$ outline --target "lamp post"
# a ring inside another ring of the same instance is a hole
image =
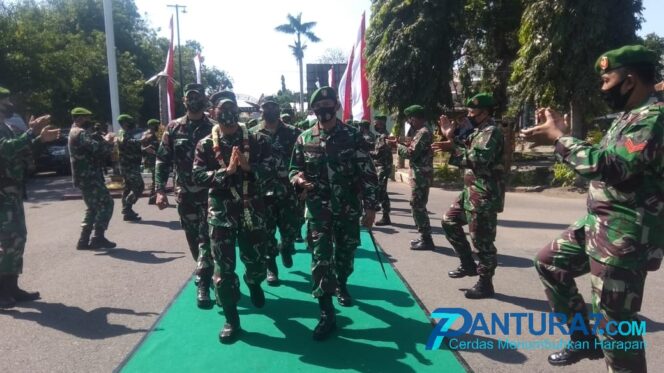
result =
[[[183,88],[184,86],[183,75],[182,56],[180,44],[179,19],[179,14],[181,9],[183,14],[186,13],[186,6],[176,4],[174,5],[167,5],[168,7],[175,8],[176,16],[176,30],[177,34],[178,52],[179,74],[181,97],[184,97],[184,93]]]

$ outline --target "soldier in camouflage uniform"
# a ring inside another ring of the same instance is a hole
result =
[[[446,138],[450,140],[444,150],[451,152],[449,163],[464,169],[464,189],[444,215],[442,221],[442,226],[448,240],[460,258],[461,266],[447,274],[452,278],[481,275],[474,287],[466,291],[465,298],[474,299],[490,297],[494,294],[492,280],[497,264],[497,251],[494,245],[497,221],[497,213],[502,211],[504,203],[504,138],[500,128],[496,125],[491,116],[494,103],[492,95],[487,93],[480,93],[468,100],[468,120],[475,130],[466,137],[455,137],[456,128],[446,116],[441,116],[440,125]],[[462,228],[467,223],[472,241],[478,252],[479,266],[474,262],[470,245]]]
[[[605,330],[607,323],[637,322],[642,299],[647,271],[659,269],[664,247],[664,104],[654,97],[655,68],[658,60],[658,54],[642,46],[627,46],[604,53],[597,61],[596,68],[602,79],[602,95],[611,109],[619,113],[599,145],[592,145],[582,140],[566,135],[566,126],[561,115],[550,109],[538,110],[538,119],[544,123],[523,132],[527,139],[539,144],[555,144],[555,157],[571,167],[580,175],[591,180],[588,197],[588,214],[569,227],[561,236],[540,250],[535,259],[535,267],[545,288],[545,293],[554,312],[565,314],[570,321],[574,315],[582,315],[589,330],[589,321],[584,299],[579,293],[574,279],[587,273],[591,275],[593,312],[603,315],[598,330]],[[576,329],[571,331],[571,341],[588,341],[592,349],[576,349],[566,348],[549,356],[549,362],[554,365],[566,365],[584,358],[597,358],[602,356],[602,351],[593,349],[595,340],[599,337],[609,372],[647,372],[644,348],[622,349],[614,342],[643,343],[640,335],[611,335],[599,331],[597,336]]]
[[[411,241],[411,250],[433,250],[435,246],[432,239],[430,222],[426,206],[428,201],[429,192],[433,179],[433,153],[431,146],[433,139],[433,135],[425,120],[425,109],[419,105],[413,105],[405,109],[404,113],[411,124],[411,131],[415,131],[411,143],[398,145],[398,154],[402,157],[409,160],[410,169],[409,174],[410,184],[412,191],[410,202],[414,221],[420,235],[420,239]]]
[[[119,150],[119,155],[120,171],[124,181],[124,187],[122,197],[122,213],[125,221],[137,221],[141,220],[140,216],[134,211],[132,207],[142,195],[145,188],[144,182],[141,174],[142,150],[140,136],[141,138],[143,130],[137,127],[133,117],[126,114],[120,114],[117,119],[122,129],[119,133],[117,139]]]
[[[376,198],[377,181],[374,167],[366,149],[366,145],[359,132],[345,125],[335,117],[340,106],[334,88],[322,87],[312,94],[310,105],[319,120],[313,127],[300,135],[295,146],[290,167],[290,179],[299,192],[306,193],[307,224],[311,232],[313,248],[312,267],[313,296],[318,298],[321,313],[320,320],[313,333],[314,340],[326,339],[336,327],[335,312],[331,297],[335,292],[341,306],[351,306],[351,298],[347,288],[347,281],[353,270],[354,253],[359,243],[359,224],[364,204],[363,226],[371,228],[378,205]],[[359,194],[363,195],[364,201],[360,200]]]
[[[185,95],[184,100],[187,111],[186,115],[170,122],[165,131],[157,153],[156,170],[156,178],[157,206],[161,209],[168,207],[168,200],[165,191],[168,178],[173,167],[175,174],[175,190],[178,211],[192,257],[197,261],[196,279],[197,283],[197,304],[199,308],[208,309],[214,307],[209,295],[213,271],[213,263],[206,220],[208,196],[208,189],[195,184],[192,175],[192,170],[195,148],[199,141],[210,134],[214,124],[204,112],[208,105],[208,100],[203,86],[199,84],[188,84],[185,88]]]
[[[27,233],[23,203],[25,184],[26,170],[33,157],[33,153],[39,150],[39,144],[56,140],[60,134],[59,130],[44,129],[49,121],[49,116],[44,116],[30,121],[28,131],[18,136],[4,121],[13,115],[13,105],[10,100],[10,91],[0,86],[0,309],[11,308],[18,302],[32,301],[40,298],[39,292],[28,292],[18,287],[18,278],[23,268],[23,256],[27,237]]]
[[[72,109],[73,123],[69,135],[68,144],[74,185],[81,190],[86,209],[82,225],[82,231],[76,247],[79,250],[112,248],[117,245],[105,238],[105,232],[112,216],[114,203],[105,183],[102,167],[112,152],[115,139],[110,132],[103,136],[92,131],[91,112],[84,108],[79,107]],[[94,227],[94,237],[89,238]]]
[[[148,201],[148,204],[152,205],[156,204],[155,177],[155,173],[156,153],[158,149],[160,140],[158,134],[160,126],[160,121],[156,119],[150,119],[147,123],[148,128],[142,135],[141,142],[143,157],[143,169],[151,174],[151,178],[152,184]]]
[[[387,131],[386,122],[387,117],[383,115],[374,115],[374,129],[377,134],[374,147],[370,154],[374,162],[378,179],[378,185],[377,196],[378,200],[381,204],[382,214],[382,219],[376,222],[376,226],[383,226],[391,224],[390,215],[390,202],[387,190],[388,181],[392,174],[393,170],[393,159],[392,148],[389,141],[389,135]]]
[[[276,165],[271,153],[270,140],[261,133],[250,134],[246,127],[238,124],[238,113],[237,106],[231,99],[221,99],[216,110],[218,124],[213,127],[212,133],[197,144],[193,169],[194,180],[198,186],[209,188],[209,209],[208,220],[215,264],[214,283],[217,301],[223,308],[226,322],[219,336],[222,343],[232,343],[240,333],[240,324],[237,306],[240,296],[239,279],[235,272],[236,262],[235,246],[237,241],[240,251],[240,257],[246,268],[244,280],[249,288],[252,302],[258,308],[264,307],[265,299],[261,284],[266,276],[265,258],[268,241],[266,229],[266,212],[260,189],[260,182],[270,183],[276,176]]]
[[[279,283],[276,256],[280,253],[284,267],[289,268],[293,266],[292,256],[295,252],[294,244],[295,240],[299,235],[302,224],[300,211],[296,194],[294,189],[288,178],[289,167],[294,145],[301,131],[282,122],[279,118],[279,106],[273,97],[266,97],[261,106],[264,121],[258,126],[253,129],[252,133],[259,133],[270,140],[273,154],[276,164],[276,178],[261,181],[263,195],[267,211],[267,228],[269,243],[267,254],[267,284],[276,287]],[[278,226],[281,242],[278,246],[275,234]]]

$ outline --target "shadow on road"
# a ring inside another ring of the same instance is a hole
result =
[[[121,315],[146,316],[159,315],[153,312],[138,312],[128,309],[105,307],[96,308],[90,311],[86,311],[78,307],[68,306],[61,303],[51,303],[38,301],[22,304],[20,308],[5,311],[0,313],[8,315],[16,319],[33,321],[45,327],[57,330],[83,339],[105,339],[127,334],[147,332],[149,329],[132,329],[124,325],[112,324],[108,321],[108,316],[112,314]],[[23,311],[27,308],[35,310]]]
[[[95,256],[109,256],[116,259],[130,261],[147,264],[161,264],[185,257],[182,252],[154,251],[138,251],[121,248],[115,248],[102,252],[96,253]],[[154,254],[179,254],[178,256],[166,257],[159,257]]]
[[[146,220],[139,220],[141,221],[132,222],[132,224],[145,225],[151,225],[159,227],[167,228],[173,230],[179,230],[181,229],[181,225],[179,221],[166,221]]]

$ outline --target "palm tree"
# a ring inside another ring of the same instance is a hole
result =
[[[303,35],[312,42],[319,42],[321,39],[314,34],[311,30],[317,23],[315,22],[302,22],[301,17],[302,13],[299,13],[296,18],[289,13],[287,16],[288,20],[288,23],[277,26],[274,30],[289,34],[296,34],[296,39],[293,45],[289,45],[289,48],[291,48],[292,52],[298,63],[300,82],[300,95],[299,99],[300,103],[300,110],[303,110],[303,63],[304,51],[307,46],[301,40],[301,35]]]

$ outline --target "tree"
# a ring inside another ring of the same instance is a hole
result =
[[[296,34],[296,39],[293,45],[288,45],[297,61],[299,69],[300,85],[300,95],[299,99],[300,103],[300,110],[304,110],[303,101],[304,103],[303,92],[303,65],[304,51],[307,47],[306,44],[302,43],[302,35],[312,42],[318,42],[321,40],[311,31],[317,23],[315,22],[302,22],[301,17],[302,13],[299,13],[296,18],[289,13],[287,16],[289,23],[280,25],[275,28],[276,31],[288,34]]]
[[[329,48],[324,51],[322,55],[318,58],[317,63],[324,64],[342,64],[347,62],[347,57],[341,49],[337,48]]]
[[[594,69],[595,61],[602,52],[637,42],[636,31],[640,28],[642,5],[642,0],[588,0],[582,1],[532,0],[527,2],[519,32],[520,47],[512,76],[513,90],[518,105],[533,103],[538,106],[557,106],[571,109],[572,134],[577,137],[584,137],[583,119],[596,115],[604,106],[599,100],[599,78]]]
[[[646,35],[642,42],[643,45],[655,51],[658,56],[660,56],[658,73],[659,71],[659,79],[664,78],[664,37],[659,36],[655,33],[651,33]]]
[[[463,95],[467,98],[480,91],[492,92],[497,104],[496,115],[500,117],[505,111],[508,103],[508,89],[512,63],[516,59],[519,48],[518,32],[523,11],[523,0],[497,0],[493,1],[479,0],[468,0],[465,5],[461,32],[465,41],[460,51],[459,69],[459,76],[462,83]],[[473,83],[474,78],[478,80],[477,84]],[[463,101],[458,102],[463,106]]]
[[[456,21],[460,18],[463,0],[414,0],[410,1],[390,0],[375,0],[372,4],[372,17],[366,37],[366,54],[369,78],[372,84],[371,99],[372,104],[383,112],[394,111],[400,112],[408,106],[416,103],[424,105],[433,115],[444,107],[452,107],[451,84],[454,53],[461,41],[458,35]]]

